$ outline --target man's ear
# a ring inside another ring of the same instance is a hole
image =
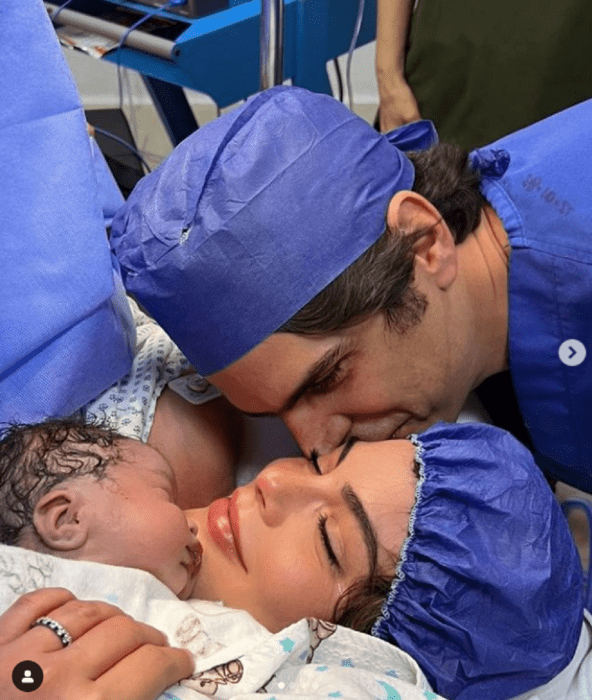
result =
[[[439,212],[424,196],[412,191],[404,190],[396,193],[391,199],[387,212],[387,226],[396,235],[407,235],[422,231],[426,232],[414,243],[415,265],[416,272],[420,268],[443,290],[447,289],[457,276],[457,251],[452,233]]]
[[[33,524],[38,535],[48,548],[55,550],[68,551],[79,549],[86,541],[88,537],[88,519],[85,512],[86,499],[75,484],[61,486],[44,495],[38,502],[35,508],[33,516]]]

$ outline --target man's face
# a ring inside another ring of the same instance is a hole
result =
[[[351,328],[322,336],[305,336],[283,333],[273,334],[243,358],[210,377],[234,405],[247,413],[280,415],[305,453],[315,449],[324,454],[342,443],[351,435],[372,441],[404,436],[426,428],[438,420],[455,420],[471,388],[470,372],[466,371],[468,359],[459,343],[454,326],[435,304],[430,304],[422,320],[403,335],[387,326],[383,316],[378,314]]]

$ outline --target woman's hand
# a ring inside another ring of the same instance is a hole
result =
[[[23,700],[23,692],[12,683],[12,671],[19,662],[27,660],[36,662],[42,668],[44,676],[43,683],[35,692],[35,700],[55,700],[60,697],[80,700],[154,700],[165,688],[190,675],[193,670],[193,661],[187,651],[169,647],[165,635],[149,626],[134,620],[115,607],[101,602],[80,601],[64,589],[48,588],[23,595],[0,616],[0,697],[4,700]],[[65,648],[55,633],[46,627],[38,626],[30,627],[41,616],[49,616],[61,624],[71,635],[73,642]]]

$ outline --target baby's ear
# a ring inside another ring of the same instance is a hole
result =
[[[83,494],[74,483],[69,485],[62,485],[52,490],[41,498],[36,505],[33,516],[33,524],[41,540],[51,549],[63,551],[70,551],[80,548],[86,541],[88,537],[88,519],[85,513],[85,505],[86,501]]]

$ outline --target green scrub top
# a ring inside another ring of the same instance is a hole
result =
[[[442,141],[453,141],[468,149],[479,147],[592,96],[592,2],[588,0],[534,0],[530,2],[506,0],[459,2],[452,0],[419,0],[411,21],[406,65],[407,79],[417,99],[422,117],[433,120]]]

